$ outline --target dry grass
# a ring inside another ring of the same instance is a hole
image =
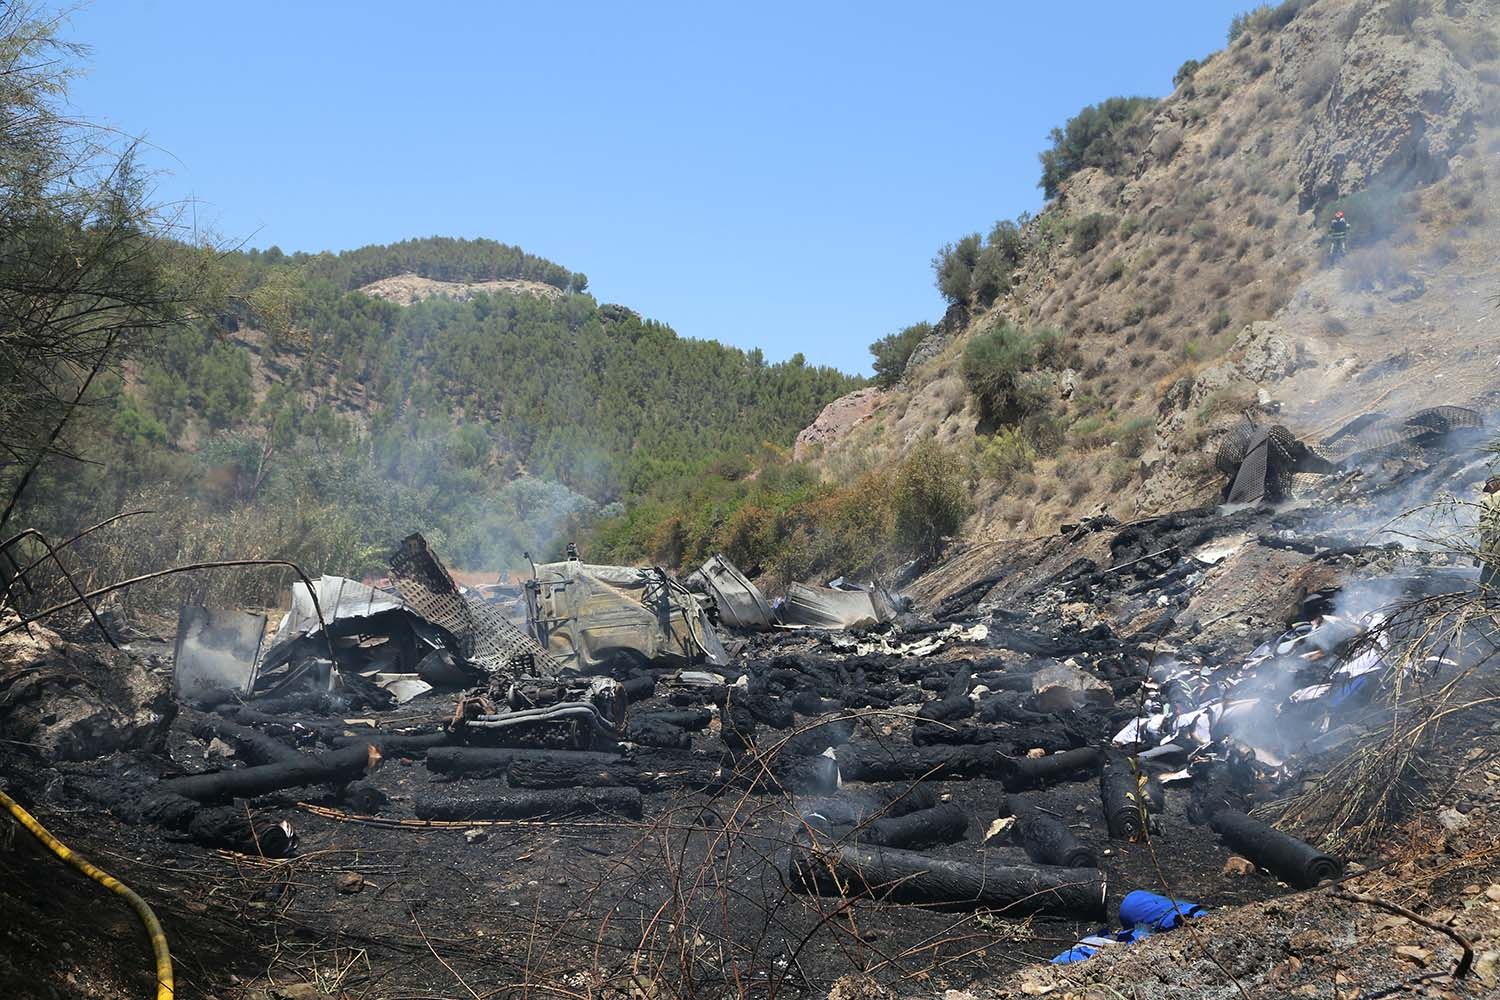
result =
[[[1458,749],[1473,745],[1463,734],[1490,729],[1500,717],[1500,689],[1491,677],[1500,646],[1494,626],[1500,603],[1492,593],[1465,590],[1407,599],[1388,611],[1388,618],[1365,638],[1368,648],[1377,649],[1390,667],[1389,690],[1355,723],[1367,727],[1354,748],[1313,785],[1266,810],[1343,850],[1367,849],[1457,781],[1465,768]],[[1386,528],[1386,534],[1465,563],[1475,559],[1471,504],[1449,498],[1407,512]]]

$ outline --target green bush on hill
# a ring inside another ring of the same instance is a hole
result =
[[[1085,108],[1061,127],[1051,131],[1051,147],[1040,154],[1043,169],[1039,185],[1049,199],[1057,195],[1063,181],[1081,169],[1092,167],[1114,174],[1123,167],[1127,159],[1140,151],[1144,135],[1140,127],[1157,103],[1153,97],[1115,97]]]
[[[814,469],[769,453],[760,455],[757,476],[731,479],[705,466],[676,480],[664,480],[628,510],[600,520],[582,541],[586,557],[606,561],[648,561],[689,570],[716,552],[722,552],[746,573],[762,577],[763,585],[772,589],[789,581],[821,580],[842,574],[862,579],[887,573],[908,559],[926,557],[941,549],[943,540],[957,533],[970,510],[961,456],[929,441],[919,445],[895,467],[880,467],[835,483],[822,481]]]
[[[1076,255],[1081,255],[1093,249],[1116,224],[1115,217],[1102,213],[1091,213],[1076,220],[1072,226],[1071,251]]]
[[[981,237],[975,232],[941,248],[932,261],[937,288],[947,301],[954,304],[967,302],[970,292],[972,275],[982,248]]]
[[[929,440],[918,443],[903,462],[895,477],[893,503],[895,536],[897,543],[920,559],[931,559],[940,554],[946,539],[956,534],[972,510],[964,475],[964,463],[951,451]]]
[[[1048,380],[1037,373],[1042,369],[1060,367],[1065,363],[1067,352],[1060,335],[1052,330],[1026,331],[1002,322],[990,330],[971,339],[964,352],[962,370],[966,385],[980,406],[981,422],[996,427],[1020,424],[1028,416],[1048,409]]]
[[[888,335],[870,345],[869,350],[874,358],[873,366],[876,384],[884,388],[890,388],[896,384],[905,370],[908,360],[919,344],[934,331],[933,324],[920,322]]]
[[[973,301],[985,308],[1010,289],[1013,272],[1024,262],[1027,244],[1019,222],[1002,220],[997,222],[985,241],[977,234],[970,234],[957,242],[944,246],[932,260],[937,287],[950,304],[966,304]]]

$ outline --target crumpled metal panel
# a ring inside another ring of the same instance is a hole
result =
[[[1248,420],[1242,420],[1235,424],[1221,441],[1215,455],[1215,464],[1217,469],[1226,476],[1235,477],[1249,449],[1251,440],[1256,435],[1256,426]]]
[[[1332,447],[1339,441],[1347,439],[1372,426],[1389,421],[1388,415],[1380,411],[1373,411],[1350,420],[1333,433],[1324,438],[1321,443],[1325,447]]]
[[[1258,502],[1266,496],[1267,479],[1270,469],[1270,448],[1268,435],[1261,431],[1253,437],[1233,479],[1225,502],[1233,504]]]
[[[844,590],[794,583],[789,584],[785,603],[781,610],[782,620],[788,624],[796,624],[819,628],[843,629],[890,620],[894,612],[883,599],[878,604],[874,594],[865,590]]]
[[[505,618],[499,609],[483,601],[464,596],[420,534],[414,533],[403,540],[391,562],[392,575],[406,603],[412,611],[449,632],[458,644],[458,652],[466,660],[488,673],[507,672],[515,676],[526,674],[553,676],[563,668],[536,640]]]
[[[266,625],[266,617],[235,610],[186,605],[180,609],[174,653],[173,681],[175,694],[181,699],[191,701],[209,692],[227,690],[248,694],[253,687],[257,672],[256,663]]]
[[[570,560],[536,566],[536,580],[529,584],[535,600],[532,621],[533,632],[546,642],[548,650],[561,662],[585,672],[602,672],[621,656],[686,664],[703,660],[719,666],[729,661],[702,607],[685,588],[659,569],[596,565]]]
[[[1343,441],[1345,449],[1343,460],[1350,464],[1362,464],[1384,458],[1416,454],[1442,436],[1457,430],[1483,428],[1484,422],[1482,414],[1470,408],[1451,405],[1440,405],[1419,410],[1398,421],[1381,414],[1370,414],[1352,421],[1324,442]]]
[[[1274,424],[1256,428],[1245,444],[1244,452],[1235,471],[1226,499],[1227,503],[1251,503],[1266,499],[1278,500],[1291,496],[1293,476],[1300,473],[1333,474],[1339,470],[1336,464],[1302,442],[1284,425]],[[1227,450],[1221,444],[1220,454],[1226,458],[1238,448]],[[1248,421],[1238,427],[1249,426]]]
[[[712,596],[719,613],[720,621],[732,628],[745,629],[767,629],[774,621],[774,611],[760,590],[721,554],[715,554],[685,580],[689,587]]]
[[[301,580],[292,583],[290,609],[280,622],[272,645],[280,644],[296,635],[311,635],[319,630],[318,609],[328,625],[345,618],[367,618],[386,611],[404,609],[404,603],[394,595],[377,590],[357,581],[342,577],[325,575],[314,581],[315,589],[312,593]],[[312,603],[313,592],[317,599],[317,607]]]
[[[1417,411],[1406,418],[1405,423],[1410,426],[1423,427],[1442,434],[1463,428],[1480,428],[1484,426],[1483,416],[1477,411],[1469,408],[1452,405],[1440,405]]]

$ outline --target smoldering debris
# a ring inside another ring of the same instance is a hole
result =
[[[481,592],[460,586],[420,535],[406,538],[392,566],[393,589],[329,575],[292,589],[289,611],[265,641],[241,612],[186,612],[178,647],[180,705],[167,742],[90,746],[107,757],[56,783],[56,762],[35,753],[13,772],[39,801],[106,810],[168,841],[223,850],[295,854],[335,825],[354,844],[399,828],[402,856],[417,860],[450,829],[476,847],[495,824],[522,841],[575,824],[570,870],[587,871],[600,853],[625,866],[654,831],[725,844],[724,857],[752,858],[733,877],[766,879],[815,914],[818,895],[861,896],[873,910],[978,911],[1045,922],[1076,958],[1167,930],[1173,919],[1337,877],[1351,859],[1268,809],[1382,725],[1394,697],[1450,683],[1480,651],[1455,645],[1412,660],[1413,603],[1472,589],[1473,567],[1340,534],[1317,501],[1181,511],[1124,525],[1101,521],[1062,537],[1022,588],[999,566],[930,609],[871,585],[808,586],[778,606],[720,556],[683,584],[660,569],[600,566],[572,558],[541,566],[521,587]],[[1344,470],[1323,476],[1334,497],[1368,479]],[[1200,903],[1135,893],[1167,879]],[[1231,849],[1266,875],[1224,875]],[[1119,908],[1121,930],[1097,934],[1103,916]],[[628,891],[660,905],[647,880]],[[705,853],[704,872],[732,862]]]

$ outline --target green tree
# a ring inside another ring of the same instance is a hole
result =
[[[965,303],[969,298],[972,274],[982,248],[981,237],[976,233],[964,237],[955,243],[946,244],[932,260],[937,288],[947,301],[953,304]]]
[[[212,428],[221,429],[237,424],[249,414],[253,399],[252,377],[248,354],[240,348],[221,342],[213,345],[202,361],[199,371],[199,382],[203,414]]]
[[[882,338],[871,344],[868,349],[874,357],[873,367],[877,385],[886,388],[894,387],[904,372],[909,358],[919,344],[934,331],[931,323],[919,322]]]
[[[1053,331],[1026,332],[1007,323],[1003,323],[971,339],[964,351],[962,370],[966,384],[980,407],[982,422],[995,426],[1019,424],[1030,415],[1039,414],[1047,408],[1046,386],[1034,375],[1039,369],[1059,366],[1067,359],[1060,337]]]
[[[52,12],[39,13],[29,3],[13,2],[0,7],[0,216],[0,314],[6,318],[0,326],[0,527],[9,522],[46,460],[79,454],[73,435],[85,425],[79,418],[100,395],[102,386],[129,355],[142,350],[161,329],[175,322],[182,311],[192,260],[188,253],[177,254],[182,270],[174,270],[173,253],[161,238],[163,223],[145,202],[146,184],[133,165],[133,146],[119,146],[114,132],[79,120],[67,105],[67,86],[79,48],[56,37],[60,19]]]

